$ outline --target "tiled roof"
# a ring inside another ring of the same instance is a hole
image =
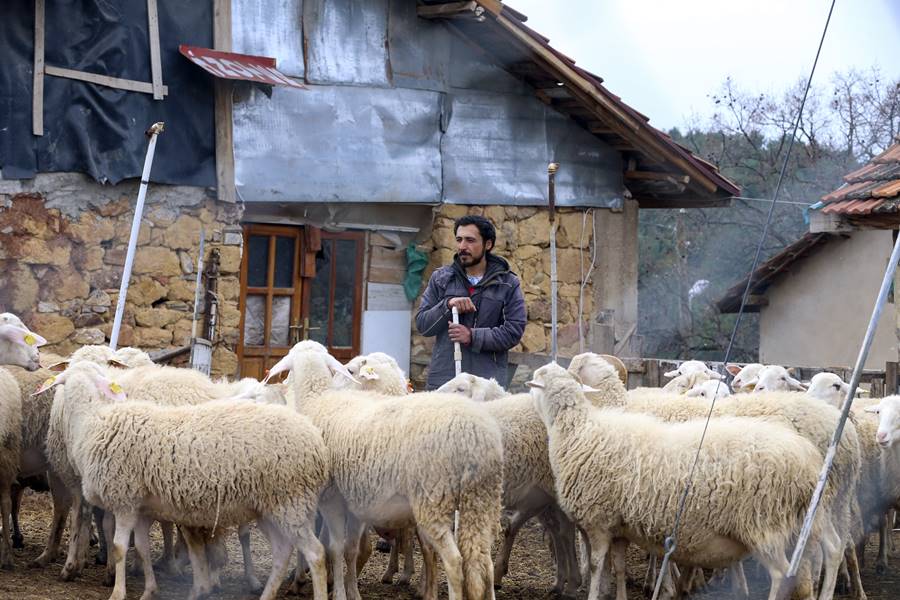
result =
[[[822,213],[855,216],[889,213],[896,213],[900,204],[900,140],[869,163],[844,177],[845,184],[822,198],[824,205],[821,209]]]

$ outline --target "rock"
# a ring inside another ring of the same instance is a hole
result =
[[[31,269],[26,265],[16,265],[1,273],[0,278],[4,295],[8,294],[8,305],[2,308],[19,314],[33,309],[38,299],[39,290],[37,280],[33,275]]]
[[[164,206],[162,206],[150,211],[146,219],[158,227],[168,227],[175,223],[178,217],[178,213],[174,210]]]
[[[73,241],[85,244],[93,244],[112,239],[116,236],[116,220],[109,218],[98,218],[94,213],[88,212],[84,212],[76,223],[76,221],[68,222],[64,220],[63,232],[69,236]]]
[[[189,274],[193,273],[193,263],[191,257],[187,252],[183,251],[178,251],[178,255],[181,267],[182,272],[185,274]]]
[[[521,344],[524,352],[540,352],[545,350],[547,346],[547,341],[543,325],[532,322],[526,324],[524,335],[522,336]]]
[[[225,232],[223,239],[223,244],[228,246],[235,245],[239,246],[242,245],[243,237],[242,233],[238,232]]]
[[[96,307],[107,308],[111,306],[111,299],[108,293],[101,289],[94,289],[85,301],[85,305],[89,306],[92,308]]]
[[[73,248],[72,257],[72,262],[75,267],[83,271],[95,271],[103,267],[104,251],[102,247],[96,246],[87,247],[81,246],[77,246]]]
[[[223,277],[219,278],[218,291],[222,299],[227,300],[238,301],[240,294],[240,280],[236,277],[231,276],[227,277]]]
[[[444,217],[454,220],[466,215],[469,213],[469,207],[465,205],[451,204],[443,204],[440,210],[440,214]]]
[[[145,306],[167,297],[168,289],[154,279],[147,277],[143,277],[129,286],[127,297],[128,302],[138,306]]]
[[[134,261],[133,272],[137,274],[152,274],[156,276],[180,276],[182,273],[181,264],[176,253],[168,248],[156,246],[139,247],[136,252]]]
[[[219,345],[213,350],[211,374],[216,377],[222,376],[235,377],[239,375],[238,371],[239,365],[238,358],[236,354],[224,346]]]
[[[223,274],[230,273],[240,273],[242,251],[240,246],[223,246],[218,248],[220,257],[220,270]]]
[[[50,313],[59,311],[59,305],[53,302],[48,302],[42,301],[38,303],[37,312],[42,313]]]
[[[588,248],[592,237],[592,218],[584,219],[584,238],[582,242],[582,234],[583,212],[570,212],[558,214],[559,222],[559,226],[557,234],[557,240],[559,247]]]
[[[513,254],[513,260],[520,262],[527,261],[537,256],[541,255],[544,251],[541,247],[533,245],[520,245]]]
[[[499,229],[502,224],[506,219],[505,211],[503,206],[495,205],[485,207],[483,216],[492,222],[495,228]]]
[[[71,252],[71,244],[66,240],[61,238],[57,238],[48,242],[38,238],[26,238],[18,247],[16,253],[20,261],[27,264],[41,264],[59,266],[69,265]]]
[[[128,196],[123,196],[117,201],[108,203],[108,204],[98,207],[97,212],[102,216],[106,217],[119,216],[128,213],[133,214],[132,198]]]
[[[237,303],[227,302],[219,305],[219,322],[221,327],[228,328],[235,328],[239,327],[240,321],[240,312],[237,307]]]
[[[90,286],[80,273],[71,269],[58,269],[54,274],[46,276],[47,282],[46,286],[42,286],[45,292],[57,301],[63,301],[86,298],[90,293]]]
[[[104,333],[100,329],[94,328],[86,328],[84,329],[80,329],[76,331],[72,339],[76,343],[81,345],[104,344],[106,340]]]
[[[133,340],[133,344],[142,349],[152,349],[165,347],[171,344],[173,337],[172,331],[154,327],[139,327],[134,330]]]
[[[185,302],[177,301],[167,301],[164,306],[170,310],[184,313],[185,312],[193,312],[193,307]]]
[[[120,326],[118,342],[116,347],[135,346],[134,337],[134,329],[131,325],[126,323],[123,318],[123,322]],[[104,333],[104,335],[108,340],[111,336],[112,322],[107,322],[97,327]]]
[[[547,212],[540,212],[519,222],[517,230],[517,243],[520,245],[530,244],[545,247],[549,246],[549,217]]]
[[[183,317],[182,312],[161,308],[136,308],[134,314],[136,324],[141,327],[163,328],[167,325],[175,323]]]
[[[28,324],[31,330],[39,334],[47,340],[49,344],[55,344],[63,341],[76,330],[73,323],[70,319],[56,314],[48,313],[34,313]]]
[[[169,281],[169,291],[167,296],[170,300],[174,300],[193,303],[195,292],[195,280],[193,279],[188,280],[184,279],[174,279]],[[201,291],[201,300],[202,298],[202,289]]]
[[[163,234],[163,243],[170,248],[177,249],[191,249],[199,245],[199,238],[202,225],[200,220],[192,216],[186,215],[181,215],[172,225],[165,228]]]
[[[452,228],[442,227],[438,227],[433,230],[432,234],[432,238],[437,248],[452,249],[455,253],[456,247],[455,233]]]
[[[105,321],[100,315],[92,312],[78,314],[72,317],[73,322],[76,328],[94,327],[102,325]]]
[[[557,280],[562,284],[562,282],[580,285],[581,281],[582,262],[586,277],[590,266],[590,256],[585,252],[577,248],[558,248],[557,253]],[[544,272],[549,275],[551,267],[549,251],[542,255],[542,268]]]
[[[518,206],[505,206],[503,207],[505,218],[508,220],[515,220],[518,216]]]

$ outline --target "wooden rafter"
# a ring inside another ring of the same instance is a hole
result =
[[[453,2],[444,4],[428,5],[421,5],[417,6],[417,13],[418,17],[426,19],[470,19],[483,20],[484,16],[485,8],[473,0],[467,1]]]

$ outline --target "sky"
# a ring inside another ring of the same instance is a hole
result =
[[[504,3],[528,16],[528,25],[550,39],[551,45],[577,61],[578,65],[602,77],[607,88],[643,114],[658,128],[682,127],[698,118],[702,121],[712,115],[713,105],[708,96],[717,92],[726,78],[731,75],[740,89],[756,92],[779,92],[808,77],[827,16],[831,0],[554,0],[508,0]],[[900,79],[900,0],[837,0],[812,85],[828,86],[834,72],[855,68],[866,70],[878,65],[885,79]]]

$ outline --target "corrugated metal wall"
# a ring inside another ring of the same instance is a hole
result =
[[[492,62],[492,58],[451,33],[445,25],[418,19],[414,0],[233,0],[234,51],[275,56],[280,70],[308,81],[308,90],[275,89],[271,99],[256,91],[234,106],[234,135],[237,190],[244,201],[431,203],[435,202],[532,205],[546,203],[546,166],[552,159],[564,164],[557,179],[557,202],[564,206],[615,206],[621,202],[622,166],[619,154],[567,118],[543,105],[525,84]]]

